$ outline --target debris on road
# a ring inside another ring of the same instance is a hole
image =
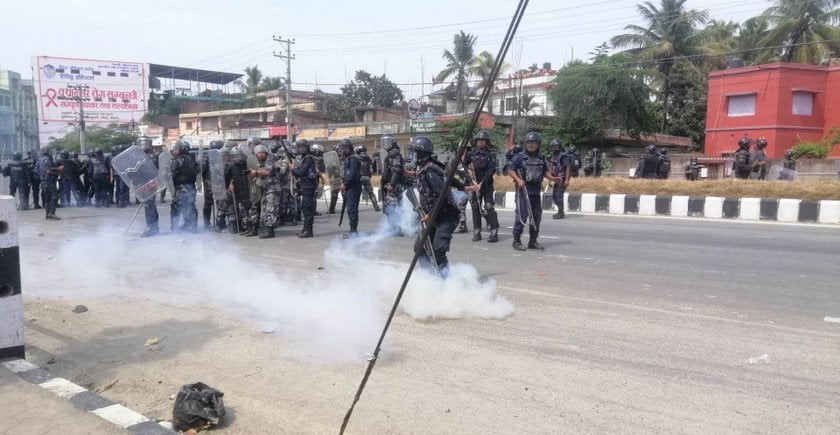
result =
[[[86,306],[82,305],[76,305],[72,311],[74,313],[78,313],[76,314],[87,312],[88,310],[88,308]]]
[[[762,355],[757,357],[753,357],[749,358],[746,362],[748,364],[766,364],[770,363],[769,355],[768,354],[764,354]]]
[[[159,343],[159,339],[156,337],[149,337],[145,342],[144,347],[146,347],[158,344]]]
[[[177,395],[173,408],[173,423],[176,430],[185,431],[189,429],[204,429],[218,424],[225,415],[225,410],[223,398],[224,393],[199,382],[194,384],[187,384],[182,386]]]
[[[101,393],[113,387],[118,381],[118,379],[114,379],[113,381],[102,387],[95,390],[96,393]]]

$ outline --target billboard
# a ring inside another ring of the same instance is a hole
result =
[[[38,112],[40,123],[59,123],[64,124],[78,122],[81,103],[86,123],[121,124],[136,122],[147,112],[147,83],[146,68],[144,63],[38,56],[34,58]]]

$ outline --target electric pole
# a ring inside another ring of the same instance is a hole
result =
[[[280,53],[274,52],[273,55],[280,58],[284,59],[287,67],[286,72],[285,86],[286,112],[287,139],[290,143],[293,139],[292,134],[292,113],[290,92],[291,90],[291,61],[295,59],[295,56],[291,54],[291,44],[295,44],[295,40],[291,38],[285,40],[278,36],[273,37],[274,41],[286,44],[285,54],[281,51]]]
[[[68,84],[67,87],[71,89],[75,90],[73,98],[77,103],[79,107],[80,142],[80,150],[81,154],[85,154],[86,150],[85,143],[85,123],[83,103],[84,103],[83,93],[90,87],[86,84],[72,85]]]

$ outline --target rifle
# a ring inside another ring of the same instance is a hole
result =
[[[529,228],[532,232],[537,230],[534,218],[533,211],[530,200],[527,190],[527,185],[525,185],[521,188],[518,188],[520,195],[521,199],[524,199],[526,207],[528,214],[529,224]],[[522,170],[519,170],[519,175],[522,180],[526,179],[524,175]]]
[[[427,225],[422,220],[425,213],[420,204],[413,187],[408,187],[405,191],[406,196],[411,203],[415,212],[417,213],[419,222],[420,229],[419,238],[426,230]],[[425,252],[435,270],[440,270],[434,254],[434,252],[432,241],[430,237],[426,237],[423,245],[423,249]]]
[[[347,201],[346,203],[346,193],[345,191],[342,195],[342,204],[338,226],[340,227],[342,225],[344,216],[345,214]]]

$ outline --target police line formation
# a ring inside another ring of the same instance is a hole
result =
[[[213,140],[196,161],[187,142],[174,141],[167,152],[155,153],[150,137],[140,137],[134,147],[113,147],[109,156],[101,150],[91,151],[82,161],[76,153],[61,152],[58,160],[46,149],[39,158],[32,151],[25,161],[19,153],[2,170],[10,180],[10,193],[19,198],[21,211],[29,208],[30,186],[35,209],[41,208],[40,198],[48,220],[57,220],[56,206],[70,206],[72,198],[77,206],[126,207],[130,202],[130,187],[143,204],[146,224],[142,237],[157,235],[159,231],[156,197],[159,191],[161,203],[167,191],[172,192],[170,223],[172,232],[197,232],[196,185],[200,174],[204,195],[202,213],[205,228],[247,236],[274,238],[276,227],[304,223],[297,237],[312,238],[317,198],[325,193],[323,186],[330,185],[329,214],[335,213],[339,193],[343,195],[339,226],[347,215],[349,228],[344,238],[357,237],[361,195],[364,191],[376,211],[384,211],[392,234],[400,235],[398,211],[405,198],[417,214],[420,226],[432,225],[427,243],[414,248],[423,255],[426,264],[444,270],[448,263],[446,256],[454,232],[468,233],[466,203],[470,204],[474,230],[473,241],[481,241],[483,221],[489,230],[488,243],[498,242],[499,223],[494,204],[494,175],[500,168],[516,185],[516,205],[513,229],[513,248],[520,251],[543,248],[538,241],[542,212],[541,192],[544,178],[553,182],[552,199],[558,210],[553,219],[564,219],[564,194],[571,178],[578,176],[581,163],[574,144],[565,149],[559,139],[552,139],[547,158],[540,153],[541,136],[536,132],[527,133],[523,146],[517,145],[508,151],[501,169],[486,130],[479,130],[451,182],[455,192],[445,186],[446,165],[437,160],[430,138],[423,136],[414,137],[408,148],[408,157],[403,157],[394,135],[385,135],[381,140],[381,171],[380,206],[371,183],[375,163],[363,145],[356,145],[344,138],[330,153],[302,138],[292,146],[282,141],[267,146],[254,136],[240,146]],[[740,178],[764,178],[766,171],[765,139],[757,139],[754,154],[749,152],[751,141],[743,136],[733,162],[733,173]],[[649,144],[636,169],[636,178],[668,178],[671,166],[666,151]],[[601,176],[603,155],[595,148],[587,154],[583,173],[588,176]],[[701,165],[692,157],[684,169],[687,180],[698,180]],[[447,196],[433,223],[428,213],[442,193]],[[785,168],[793,171],[795,163],[789,151],[785,153]],[[520,239],[527,225],[530,234],[527,245]]]

